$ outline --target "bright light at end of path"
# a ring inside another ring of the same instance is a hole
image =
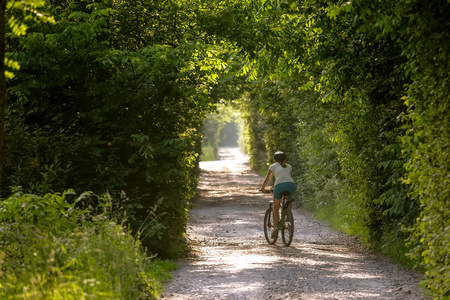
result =
[[[232,172],[239,172],[243,168],[242,164],[248,163],[249,158],[246,154],[242,153],[237,147],[220,147],[219,150],[219,159],[215,161],[204,161],[200,162],[200,168],[206,171],[217,170],[218,167],[224,171]]]

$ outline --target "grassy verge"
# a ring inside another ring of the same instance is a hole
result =
[[[413,250],[407,246],[407,235],[403,233],[393,226],[390,228],[383,228],[380,232],[384,233],[376,239],[371,238],[369,229],[365,222],[365,213],[358,198],[341,193],[335,193],[337,186],[333,189],[327,190],[317,193],[317,197],[312,201],[303,204],[305,208],[313,212],[315,216],[318,220],[326,222],[336,229],[352,236],[358,236],[362,244],[367,245],[377,252],[387,256],[394,262],[398,263],[410,269],[416,268],[418,262],[408,254]]]
[[[202,161],[213,161],[218,159],[218,150],[214,146],[207,144],[209,145],[202,145],[202,153],[200,159]]]
[[[32,195],[23,195],[19,193],[0,202],[0,299],[155,299],[160,296],[164,283],[170,276],[170,271],[176,267],[173,263],[156,259],[147,255],[140,243],[125,228],[108,217],[108,207],[104,204],[102,211],[95,213],[89,208],[84,208],[83,203],[87,203],[86,195],[68,202],[66,198],[67,194],[53,194],[40,197]]]

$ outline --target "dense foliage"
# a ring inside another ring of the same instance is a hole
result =
[[[403,27],[407,34],[402,44],[405,54],[409,58],[405,69],[410,75],[412,82],[408,87],[406,102],[409,108],[408,115],[410,122],[402,141],[408,159],[406,166],[408,171],[405,180],[412,188],[412,197],[419,200],[422,206],[420,218],[414,228],[413,241],[418,241],[416,252],[418,256],[422,256],[427,272],[428,286],[435,294],[450,297],[450,181],[450,85],[449,81],[450,59],[450,43],[449,39],[450,25],[450,3],[445,1],[431,1],[424,3],[418,1],[413,3],[406,11],[410,21]]]
[[[217,77],[214,73],[224,66],[214,53],[215,49],[196,37],[201,34],[192,27],[192,13],[188,2],[152,3],[144,1],[132,4],[127,1],[78,1],[51,1],[46,13],[55,17],[54,24],[30,21],[27,35],[20,37],[9,34],[7,57],[20,64],[20,71],[15,71],[15,77],[8,81],[9,95],[3,163],[3,187],[20,185],[25,192],[44,193],[63,190],[69,187],[81,192],[87,190],[100,194],[107,191],[116,199],[122,199],[114,204],[119,208],[127,205],[127,219],[135,230],[142,228],[150,229],[145,222],[159,222],[158,230],[142,233],[142,241],[155,251],[168,255],[167,249],[180,244],[187,219],[188,200],[192,197],[196,179],[196,165],[201,142],[201,125],[212,100],[209,95]],[[8,195],[8,188],[2,188],[3,197]]]
[[[358,236],[364,241],[399,260],[408,263],[407,253],[416,253],[427,273],[427,286],[439,297],[448,297],[450,289],[449,262],[449,175],[449,82],[448,37],[450,8],[447,1],[310,1],[267,2],[261,7],[249,32],[255,32],[251,45],[262,45],[253,52],[251,67],[245,73],[253,80],[242,102],[248,127],[249,148],[252,165],[259,170],[266,168],[272,153],[280,149],[289,153],[291,163],[295,166],[300,202],[315,211],[318,216],[329,220],[336,226]],[[232,12],[237,16],[244,12]],[[254,31],[263,27],[266,31]]]
[[[163,281],[170,276],[168,272],[174,268],[173,263],[169,264],[149,258],[140,244],[129,231],[125,231],[123,226],[114,221],[110,197],[99,198],[100,204],[95,210],[90,204],[93,196],[87,193],[77,196],[72,190],[59,194],[50,194],[40,197],[17,191],[14,195],[0,202],[0,224],[2,229],[0,233],[0,299],[156,299],[160,294]]]
[[[220,98],[237,99],[247,124],[247,146],[253,168],[265,172],[272,153],[278,149],[288,152],[298,185],[300,202],[341,229],[358,236],[366,243],[407,263],[412,263],[406,255],[413,252],[427,273],[427,285],[437,297],[448,297],[450,289],[448,254],[450,250],[449,197],[450,95],[449,90],[450,4],[445,0],[391,0],[369,1],[360,0],[206,1],[87,1],[51,0],[43,12],[54,17],[54,22],[38,22],[33,18],[25,18],[29,33],[21,37],[11,24],[7,30],[7,61],[20,63],[20,68],[8,82],[9,94],[3,164],[3,197],[10,193],[5,187],[20,185],[25,192],[44,193],[72,188],[78,191],[91,190],[99,194],[110,191],[114,211],[125,214],[136,233],[140,227],[141,240],[154,251],[167,254],[181,242],[187,219],[188,200],[193,196],[203,128],[206,134],[204,145],[216,149],[223,120],[211,118],[202,128],[205,118]],[[22,12],[13,10],[8,17],[17,19]]]

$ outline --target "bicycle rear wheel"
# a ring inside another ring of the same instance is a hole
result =
[[[273,208],[271,207],[266,210],[264,220],[264,233],[266,241],[271,245],[273,245],[277,240],[278,236],[274,237],[272,237],[272,232],[274,228],[274,226],[272,220],[273,213]]]
[[[282,236],[283,244],[288,247],[291,243],[293,239],[294,229],[294,221],[292,211],[289,209],[285,211],[285,216],[284,225],[282,229]]]

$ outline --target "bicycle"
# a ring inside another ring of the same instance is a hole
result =
[[[282,199],[280,205],[280,209],[281,215],[278,222],[278,229],[281,230],[282,241],[285,246],[289,246],[293,240],[294,228],[294,221],[292,212],[289,205],[293,202],[293,198],[290,201],[288,197],[290,193],[287,191],[281,193]],[[275,226],[272,224],[273,210],[273,200],[269,200],[269,208],[266,210],[264,220],[264,234],[267,242],[271,245],[275,244],[279,236],[272,237],[271,233]],[[274,191],[268,191],[269,193]]]

